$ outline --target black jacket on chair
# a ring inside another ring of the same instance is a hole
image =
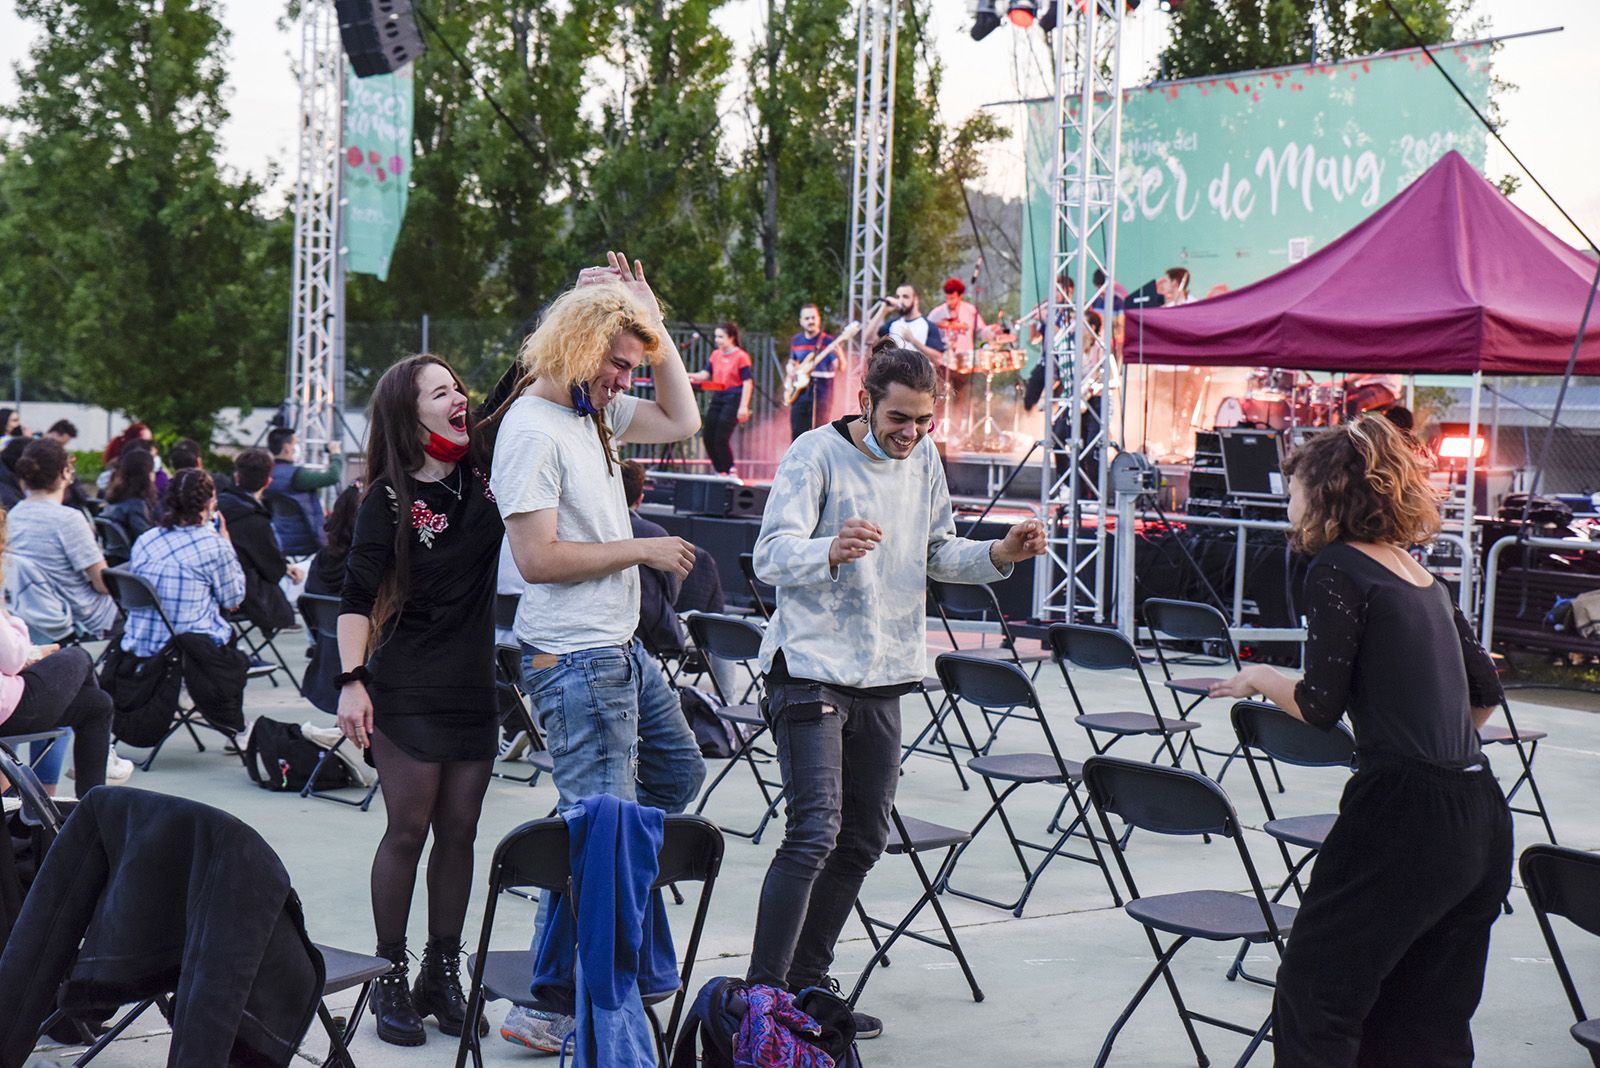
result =
[[[316,1014],[325,978],[323,961],[306,934],[300,906],[281,861],[255,831],[227,813],[186,799],[129,788],[96,788],[75,809],[48,854],[0,957],[0,990],[6,991],[0,1018],[0,1068],[19,1068],[34,1048],[40,1027],[58,1004],[70,1008],[124,1004],[167,993],[174,994],[169,1068],[287,1065]]]
[[[293,625],[295,620],[293,609],[278,583],[287,574],[287,561],[279,546],[272,526],[270,509],[253,495],[234,486],[218,495],[218,507],[226,522],[229,536],[240,562],[246,581],[246,593],[242,607],[246,618],[269,634]]]

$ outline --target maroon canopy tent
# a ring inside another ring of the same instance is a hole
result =
[[[1124,356],[1129,363],[1252,366],[1355,372],[1418,373],[1564,374],[1596,268],[1595,261],[1564,243],[1517,208],[1453,150],[1383,207],[1325,248],[1274,275],[1233,292],[1188,305],[1128,312]],[[1575,372],[1600,375],[1600,308],[1590,316]]]

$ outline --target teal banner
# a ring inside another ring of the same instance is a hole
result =
[[[1188,268],[1192,298],[1257,281],[1325,246],[1384,204],[1452,148],[1482,169],[1486,137],[1480,124],[1423,52],[1405,51],[1348,61],[1142,86],[1124,92],[1116,280],[1134,292],[1171,267]],[[1029,104],[1022,308],[1031,308],[1047,294],[1053,177],[1053,101]],[[1483,42],[1433,49],[1440,63],[1481,110],[1486,106],[1492,45]]]
[[[347,201],[343,235],[348,270],[386,278],[407,205],[412,156],[413,67],[408,65],[395,73],[361,78],[348,74],[344,119],[343,194]]]

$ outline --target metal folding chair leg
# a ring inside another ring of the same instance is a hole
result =
[[[782,800],[782,786],[765,778],[755,760],[756,742],[769,733],[767,727],[760,727],[748,738],[744,740],[715,778],[705,787],[694,811],[696,815],[702,814],[713,792],[741,761],[749,768],[766,803],[763,813],[755,828],[748,832],[720,826],[722,834],[748,838],[754,843],[758,843],[768,823],[776,813]],[[776,796],[772,791],[773,786],[777,788]]]
[[[300,792],[301,798],[314,798],[357,808],[364,812],[368,810],[381,785],[380,781],[375,772],[373,781],[360,800],[339,797],[323,792],[318,792],[315,787],[318,777],[328,761],[334,757],[336,752],[348,739],[342,737],[332,747],[324,750],[319,754],[317,762]]]
[[[945,695],[936,707],[930,694],[926,689],[918,691],[923,697],[930,714],[930,721],[922,727],[911,742],[904,744],[900,762],[903,767],[912,755],[921,754],[948,760],[954,769],[962,790],[970,790],[962,765],[955,752],[956,743],[952,743],[944,724],[945,719],[953,713],[967,738],[964,748],[973,756],[980,755],[972,744],[970,734],[955,702]],[[936,743],[938,747],[933,747],[928,743]]]

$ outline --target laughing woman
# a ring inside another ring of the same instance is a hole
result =
[[[497,749],[497,708],[493,677],[493,594],[503,524],[488,488],[486,451],[474,437],[464,385],[450,367],[435,356],[418,354],[391,366],[377,385],[369,410],[369,478],[349,553],[338,626],[340,729],[379,769],[388,822],[370,874],[378,953],[395,965],[376,985],[375,1016],[379,1038],[396,1045],[422,1045],[426,1037],[421,1018],[432,1014],[444,1034],[460,1035],[466,1006],[459,981],[460,941],[473,872],[473,845],[482,802]],[[428,940],[414,990],[407,986],[406,930],[417,869],[431,827],[434,837],[428,863]]]

